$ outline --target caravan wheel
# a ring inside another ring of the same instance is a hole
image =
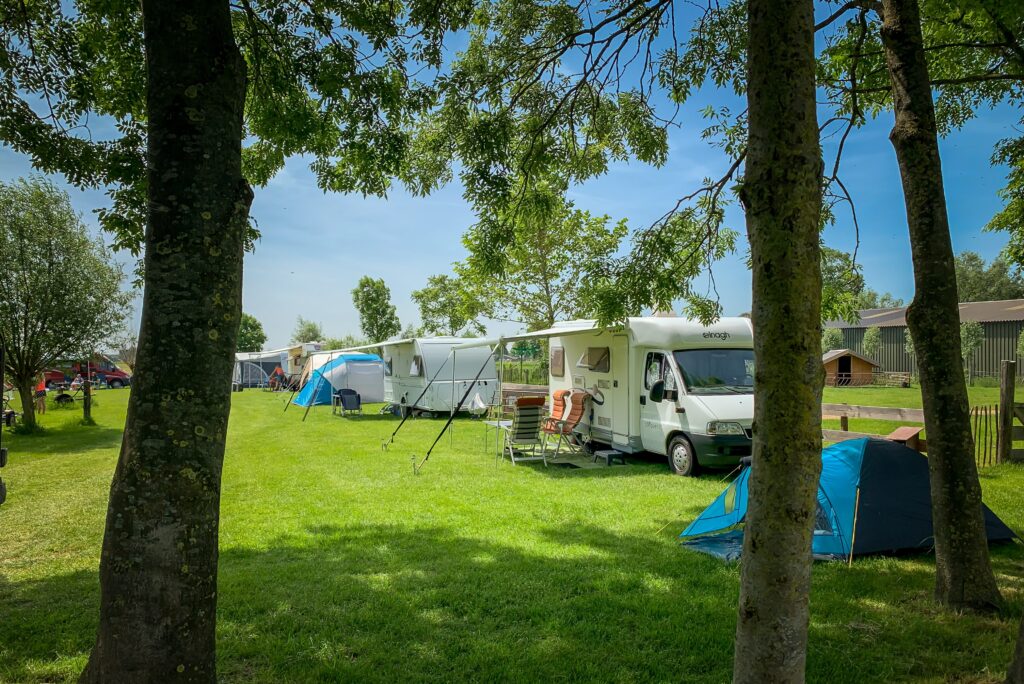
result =
[[[683,476],[692,476],[697,474],[699,465],[692,446],[688,439],[684,436],[678,435],[671,440],[668,449],[668,459],[670,467],[675,474]]]

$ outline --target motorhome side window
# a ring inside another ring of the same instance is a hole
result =
[[[647,353],[645,368],[644,383],[645,389],[650,389],[653,384],[659,380],[664,380],[665,397],[671,399],[676,399],[677,382],[675,375],[664,354],[655,352]]]
[[[384,358],[384,376],[392,376],[393,369],[392,360],[391,358]]]
[[[554,377],[564,377],[565,373],[565,368],[564,359],[565,355],[563,347],[558,347],[552,346],[550,350],[550,357],[549,361],[550,375]]]
[[[709,395],[748,394],[753,394],[753,349],[696,349],[690,350],[675,351],[673,355],[682,374],[688,393]]]
[[[419,377],[423,375],[423,364],[422,357],[417,355],[413,357],[410,369],[410,377]]]
[[[606,373],[610,371],[610,347],[589,347],[577,362],[576,367],[590,370],[594,372],[602,373]]]
[[[645,367],[644,386],[645,389],[650,389],[653,384],[662,378],[662,369],[664,361],[663,354],[657,353],[648,353]]]

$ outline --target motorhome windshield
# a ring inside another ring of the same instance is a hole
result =
[[[722,394],[753,394],[753,349],[698,349],[674,351],[674,358],[682,373],[685,386],[689,393],[699,395]]]

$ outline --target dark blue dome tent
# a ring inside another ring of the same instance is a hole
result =
[[[819,483],[812,552],[816,559],[850,559],[854,556],[932,549],[933,539],[928,463],[925,456],[896,442],[865,438],[838,443],[822,450],[822,471]],[[741,555],[750,470],[746,468],[706,510],[683,531],[684,546],[727,560],[737,560]],[[1018,537],[987,506],[983,507],[989,542],[1006,542]]]

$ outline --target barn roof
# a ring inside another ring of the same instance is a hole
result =
[[[959,303],[960,321],[965,322],[969,321],[980,322],[1019,321],[1024,320],[1024,299]],[[860,318],[859,322],[849,322],[840,320],[830,321],[825,324],[826,328],[898,327],[906,325],[906,306],[896,308],[868,309],[859,311]]]
[[[839,349],[826,352],[822,357],[822,363],[826,364],[833,360],[847,355],[858,358],[872,365],[873,366],[880,367],[879,363],[868,357],[848,349]]]

